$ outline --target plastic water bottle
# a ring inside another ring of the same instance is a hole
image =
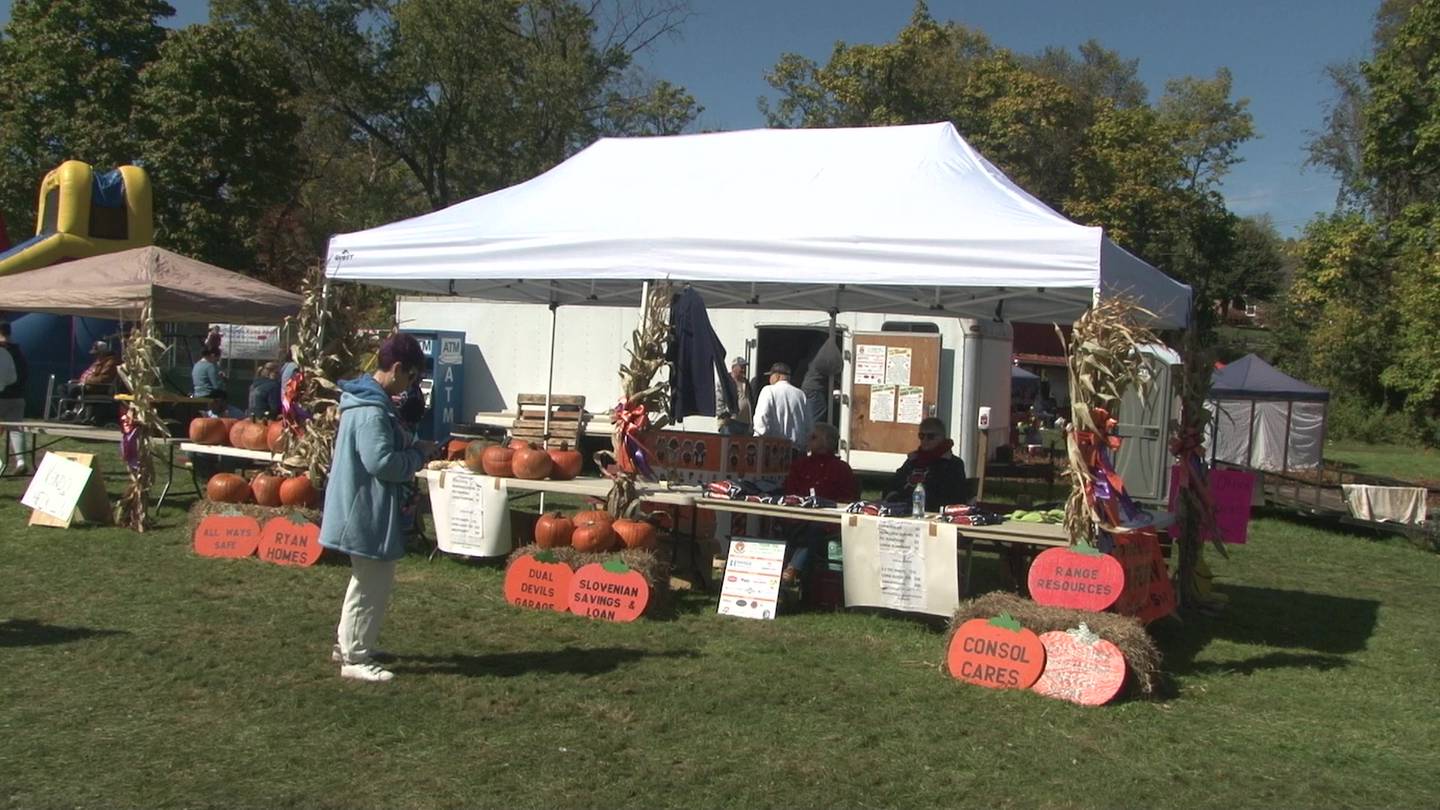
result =
[[[923,517],[925,513],[926,499],[926,494],[923,482],[916,484],[913,491],[912,500],[912,516],[917,517]]]

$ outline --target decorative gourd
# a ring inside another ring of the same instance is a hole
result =
[[[528,480],[537,480],[546,478],[550,473],[553,467],[553,463],[548,453],[544,450],[527,444],[524,448],[513,450],[512,463],[512,469],[515,477]]]
[[[266,434],[266,449],[274,453],[283,453],[287,451],[291,443],[293,435],[285,421],[276,419],[269,424]]]
[[[583,455],[577,450],[569,448],[567,443],[562,442],[559,447],[547,449],[546,453],[550,456],[552,463],[552,469],[549,477],[555,480],[570,480],[578,477],[583,465]]]
[[[963,623],[952,637],[947,656],[948,670],[953,677],[974,684],[992,688],[1028,688],[1036,682],[1045,666],[1045,648],[1033,631],[1023,627],[1007,613],[991,619],[975,618]]]
[[[517,557],[506,570],[504,582],[504,593],[507,602],[516,606],[546,609],[564,612],[568,610],[572,578],[572,572],[568,565],[558,561],[553,552],[542,551],[536,554]]]
[[[543,548],[549,548],[571,545],[575,524],[570,518],[557,512],[541,515],[536,523],[534,535],[535,543]]]
[[[1080,545],[1067,548],[1051,548],[1038,555],[1031,564],[1028,576],[1028,586],[1032,600],[1043,605],[1101,612],[1112,606],[1121,596],[1125,582],[1124,569],[1118,560],[1087,545]]]
[[[611,525],[613,530],[622,544],[627,548],[633,548],[654,549],[657,544],[657,527],[649,522],[620,518]]]
[[[217,418],[203,417],[198,417],[190,421],[188,433],[190,441],[194,443],[208,445],[223,445],[228,437],[228,431],[223,421]]]
[[[1067,631],[1050,631],[1038,636],[1046,652],[1045,670],[1032,687],[1034,692],[1083,705],[1099,706],[1113,700],[1121,691],[1126,677],[1127,667],[1123,654],[1117,646],[1093,633],[1083,622],[1078,628]]]
[[[569,607],[571,612],[583,616],[621,622],[633,621],[643,613],[649,601],[650,587],[643,575],[628,566],[620,558],[611,558],[602,563],[591,563],[583,566],[574,573],[570,586]]]
[[[231,473],[219,473],[212,476],[207,483],[206,490],[207,497],[210,501],[229,503],[246,503],[251,501],[253,496],[249,483],[241,476]]]
[[[263,472],[253,478],[250,485],[254,500],[259,506],[276,507],[281,506],[280,489],[286,478]]]
[[[572,534],[571,545],[578,551],[585,553],[598,553],[610,550],[617,541],[612,525],[614,520],[608,513],[600,510],[593,510],[577,513],[574,519],[575,530]]]
[[[496,477],[511,477],[513,473],[512,468],[512,459],[514,452],[511,448],[494,445],[484,449],[481,457],[482,467],[485,474]]]
[[[463,458],[466,468],[475,473],[485,473],[483,458],[485,451],[495,445],[485,442],[476,440],[468,443],[464,449]]]
[[[281,504],[285,506],[312,508],[318,506],[318,492],[314,487],[307,475],[300,475],[287,478],[280,484],[279,495]]]
[[[228,442],[231,447],[242,449],[246,448],[244,432],[250,420],[231,419],[227,420],[230,424],[227,434]]]

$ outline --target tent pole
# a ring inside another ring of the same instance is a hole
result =
[[[1285,443],[1282,458],[1282,472],[1288,473],[1288,454],[1291,435],[1292,418],[1293,410],[1293,400],[1287,403],[1287,412],[1285,430]]]
[[[543,439],[545,446],[549,447],[549,430],[551,417],[553,386],[553,380],[558,302],[552,299],[549,304],[550,316],[550,336],[549,341],[547,381],[543,427]]]
[[[1253,439],[1253,431],[1255,420],[1255,406],[1256,400],[1252,398],[1250,407],[1249,422],[1247,429],[1247,445],[1246,466],[1251,467],[1255,466]]]

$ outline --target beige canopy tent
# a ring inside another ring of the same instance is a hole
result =
[[[135,320],[148,302],[156,322],[220,322],[242,324],[276,324],[299,311],[301,297],[270,284],[156,247],[150,246],[72,261],[0,278],[0,310],[39,312],[64,315]]]

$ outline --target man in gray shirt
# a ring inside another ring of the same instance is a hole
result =
[[[223,389],[222,376],[218,367],[219,350],[207,347],[203,350],[200,358],[192,368],[192,376],[193,396],[197,398],[211,398],[219,391]]]

